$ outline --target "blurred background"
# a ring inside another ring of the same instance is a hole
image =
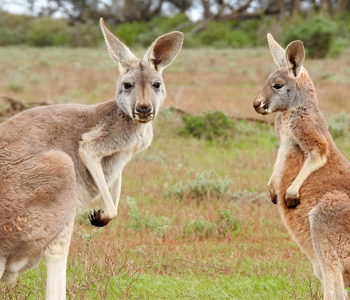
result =
[[[297,38],[303,40],[311,57],[337,56],[344,49],[350,45],[350,0],[144,0],[0,0],[0,45],[23,44],[40,46],[96,47],[103,41],[98,26],[99,17],[103,17],[114,33],[130,46],[147,47],[159,35],[174,30],[179,30],[186,33],[185,47],[192,48],[207,46],[219,48],[236,48],[265,46],[266,32],[272,32],[279,41],[284,45]]]
[[[163,75],[167,91],[167,99],[154,124],[154,139],[150,148],[134,156],[123,171],[122,193],[117,218],[103,229],[92,228],[88,220],[88,213],[102,206],[100,201],[93,202],[78,214],[69,254],[67,280],[67,299],[77,300],[94,299],[135,299],[258,300],[265,299],[278,300],[322,299],[322,286],[313,274],[312,265],[291,239],[280,218],[277,208],[270,202],[267,187],[279,146],[273,125],[275,115],[259,116],[251,106],[269,75],[276,70],[265,36],[270,31],[283,46],[296,39],[303,40],[308,56],[304,63],[316,87],[320,107],[326,118],[333,139],[346,158],[350,161],[350,0],[57,0],[0,0],[0,122],[30,107],[58,103],[96,104],[114,97],[118,68],[110,58],[99,27],[99,18],[103,16],[109,29],[128,45],[137,57],[142,57],[150,44],[160,35],[177,29],[185,33],[184,48]],[[43,299],[45,292],[45,264],[24,274],[12,285],[0,285],[0,299]]]

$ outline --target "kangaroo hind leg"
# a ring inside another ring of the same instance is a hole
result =
[[[334,191],[324,195],[316,206],[309,212],[310,229],[312,241],[319,266],[320,274],[314,274],[321,279],[323,287],[324,300],[344,300],[348,299],[347,293],[345,288],[348,284],[348,280],[346,277],[350,270],[350,204],[350,199],[345,193],[338,191]]]

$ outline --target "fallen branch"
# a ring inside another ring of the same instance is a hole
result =
[[[248,117],[229,116],[228,117],[230,118],[239,121],[243,121],[258,122],[260,123],[274,125],[274,120],[258,118]],[[170,106],[172,107],[168,107],[169,110],[177,113],[181,115],[188,114],[192,114],[187,112],[181,108]]]
[[[31,102],[29,105],[25,100],[21,99],[18,99],[4,95],[0,95],[0,98],[4,99],[10,106],[7,108],[1,111],[0,112],[1,121],[4,121],[1,119],[6,119],[22,111],[38,106],[45,106],[51,104],[45,101],[39,102]]]

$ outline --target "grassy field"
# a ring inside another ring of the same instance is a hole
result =
[[[321,287],[313,274],[311,264],[287,234],[276,209],[267,196],[267,184],[277,152],[278,146],[272,125],[256,122],[236,121],[225,137],[209,141],[181,134],[184,125],[180,114],[168,108],[175,106],[195,115],[212,110],[219,110],[230,116],[259,118],[252,108],[252,102],[262,88],[269,74],[276,69],[267,49],[247,50],[183,50],[173,65],[163,72],[168,95],[164,108],[155,123],[155,138],[150,148],[134,157],[123,172],[122,193],[118,217],[103,229],[92,228],[87,219],[88,212],[101,206],[100,202],[92,203],[78,215],[69,257],[67,291],[67,299],[318,299],[322,298]],[[73,102],[90,104],[104,101],[113,97],[118,72],[105,49],[39,49],[23,47],[0,48],[0,94],[31,102],[44,101],[55,103]],[[316,85],[320,106],[336,134],[335,142],[349,160],[350,150],[347,115],[343,114],[342,123],[337,115],[343,111],[350,113],[350,53],[345,53],[340,58],[307,61],[306,66]],[[14,285],[0,286],[0,299],[43,299],[45,292],[45,264],[23,275]],[[6,108],[6,102],[0,102],[0,109]],[[143,51],[136,51],[139,56]]]

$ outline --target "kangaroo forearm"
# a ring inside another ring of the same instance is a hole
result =
[[[103,201],[104,209],[104,213],[107,218],[111,219],[115,217],[117,213],[116,209],[113,203],[113,201],[108,188],[103,171],[99,158],[96,157],[87,151],[81,150],[80,155],[84,164],[89,171],[94,180],[97,187],[101,195]]]
[[[293,192],[296,194],[298,194],[301,187],[304,182],[312,173],[320,168],[326,163],[327,159],[325,155],[314,154],[309,156],[308,156],[304,163],[302,168],[290,187],[288,188],[289,193]]]
[[[117,179],[113,184],[111,188],[112,197],[114,200],[114,204],[117,211],[118,208],[121,191],[122,174],[120,172],[120,174]]]

